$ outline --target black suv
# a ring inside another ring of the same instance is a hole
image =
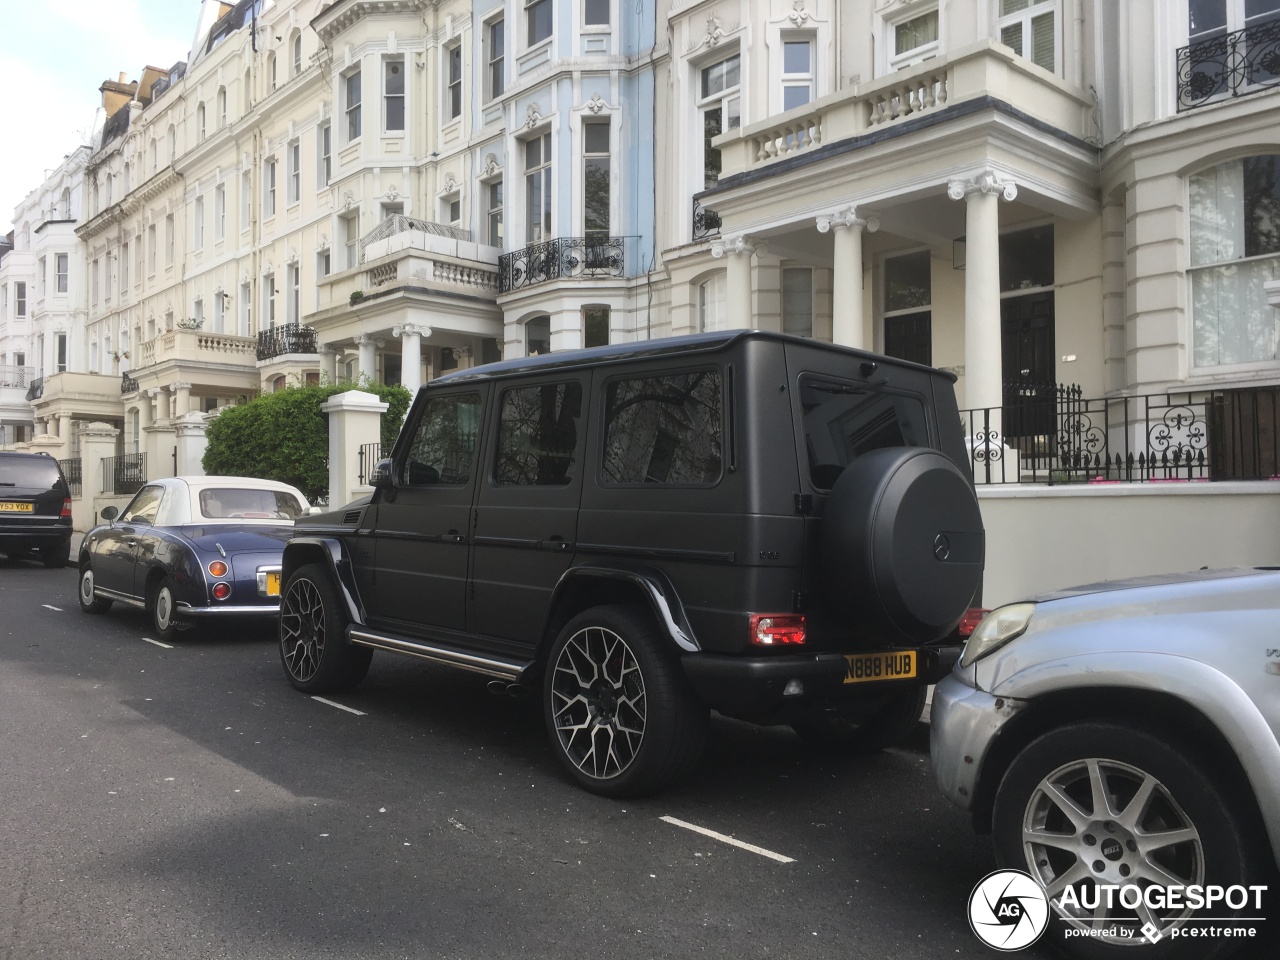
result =
[[[45,454],[0,452],[0,551],[14,559],[26,556],[34,548],[46,567],[55,568],[64,566],[68,560],[72,530],[71,501],[69,490],[57,460]]]
[[[873,749],[903,738],[920,717],[926,686],[945,675],[959,652],[958,627],[980,586],[985,542],[950,375],[925,367],[790,336],[746,331],[617,345],[497,363],[437,378],[419,392],[392,453],[374,472],[372,497],[330,513],[299,519],[284,553],[280,634],[283,665],[293,686],[310,694],[350,689],[365,676],[373,650],[395,651],[490,676],[493,690],[540,696],[553,751],[580,786],[618,797],[652,791],[693,766],[705,742],[709,709],[762,724],[788,723],[815,740]]]

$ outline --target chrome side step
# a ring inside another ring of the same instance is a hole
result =
[[[94,592],[95,598],[98,598],[120,603],[136,609],[145,610],[146,606],[145,601],[126,594],[100,587],[95,585]]]
[[[350,629],[349,639],[353,643],[376,649],[403,654],[512,682],[517,680],[528,664],[524,663],[477,655],[439,646],[371,633],[361,629]]]

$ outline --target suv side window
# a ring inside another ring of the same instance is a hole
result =
[[[886,447],[930,447],[927,416],[923,401],[917,396],[892,393],[880,387],[804,375],[800,380],[802,410],[811,481],[815,488],[830,489],[846,465],[867,452]]]
[[[500,407],[494,480],[498,485],[559,486],[570,483],[581,415],[581,384],[575,381],[508,389],[503,393]]]
[[[154,523],[157,517],[161,500],[163,496],[163,488],[155,485],[148,485],[138,492],[122,514],[120,520],[124,522],[139,522]]]
[[[603,481],[609,484],[653,484],[707,486],[717,483],[722,473],[724,428],[721,375],[718,370],[700,370],[649,377],[614,380],[606,387],[604,445],[601,469]]]
[[[474,466],[482,403],[479,392],[432,397],[428,400],[418,421],[399,480],[405,486],[442,485],[464,485],[469,482]]]

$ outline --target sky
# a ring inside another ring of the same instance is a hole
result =
[[[5,85],[5,136],[0,141],[0,234],[10,231],[15,207],[77,146],[88,143],[93,129],[102,123],[100,84],[125,72],[127,81],[137,80],[146,64],[167,67],[187,57],[199,16],[201,0],[0,0],[0,73]]]

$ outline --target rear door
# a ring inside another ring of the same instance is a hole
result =
[[[495,401],[494,428],[486,445],[487,466],[478,496],[472,568],[475,632],[516,642],[531,649],[541,636],[552,591],[573,558],[577,533],[577,516],[583,481],[586,402],[590,375],[581,374],[540,377],[499,386]]]
[[[371,624],[393,632],[419,635],[436,630],[463,631],[467,628],[466,588],[471,539],[472,510],[479,471],[478,454],[488,383],[432,391],[418,409],[417,419],[405,427],[410,435],[395,459],[396,489],[381,492],[373,534],[374,577],[370,589],[369,617]]]
[[[60,516],[67,493],[56,462],[52,458],[32,456],[7,456],[0,463],[0,516],[9,532],[29,527],[46,529],[52,524],[56,524]]]

